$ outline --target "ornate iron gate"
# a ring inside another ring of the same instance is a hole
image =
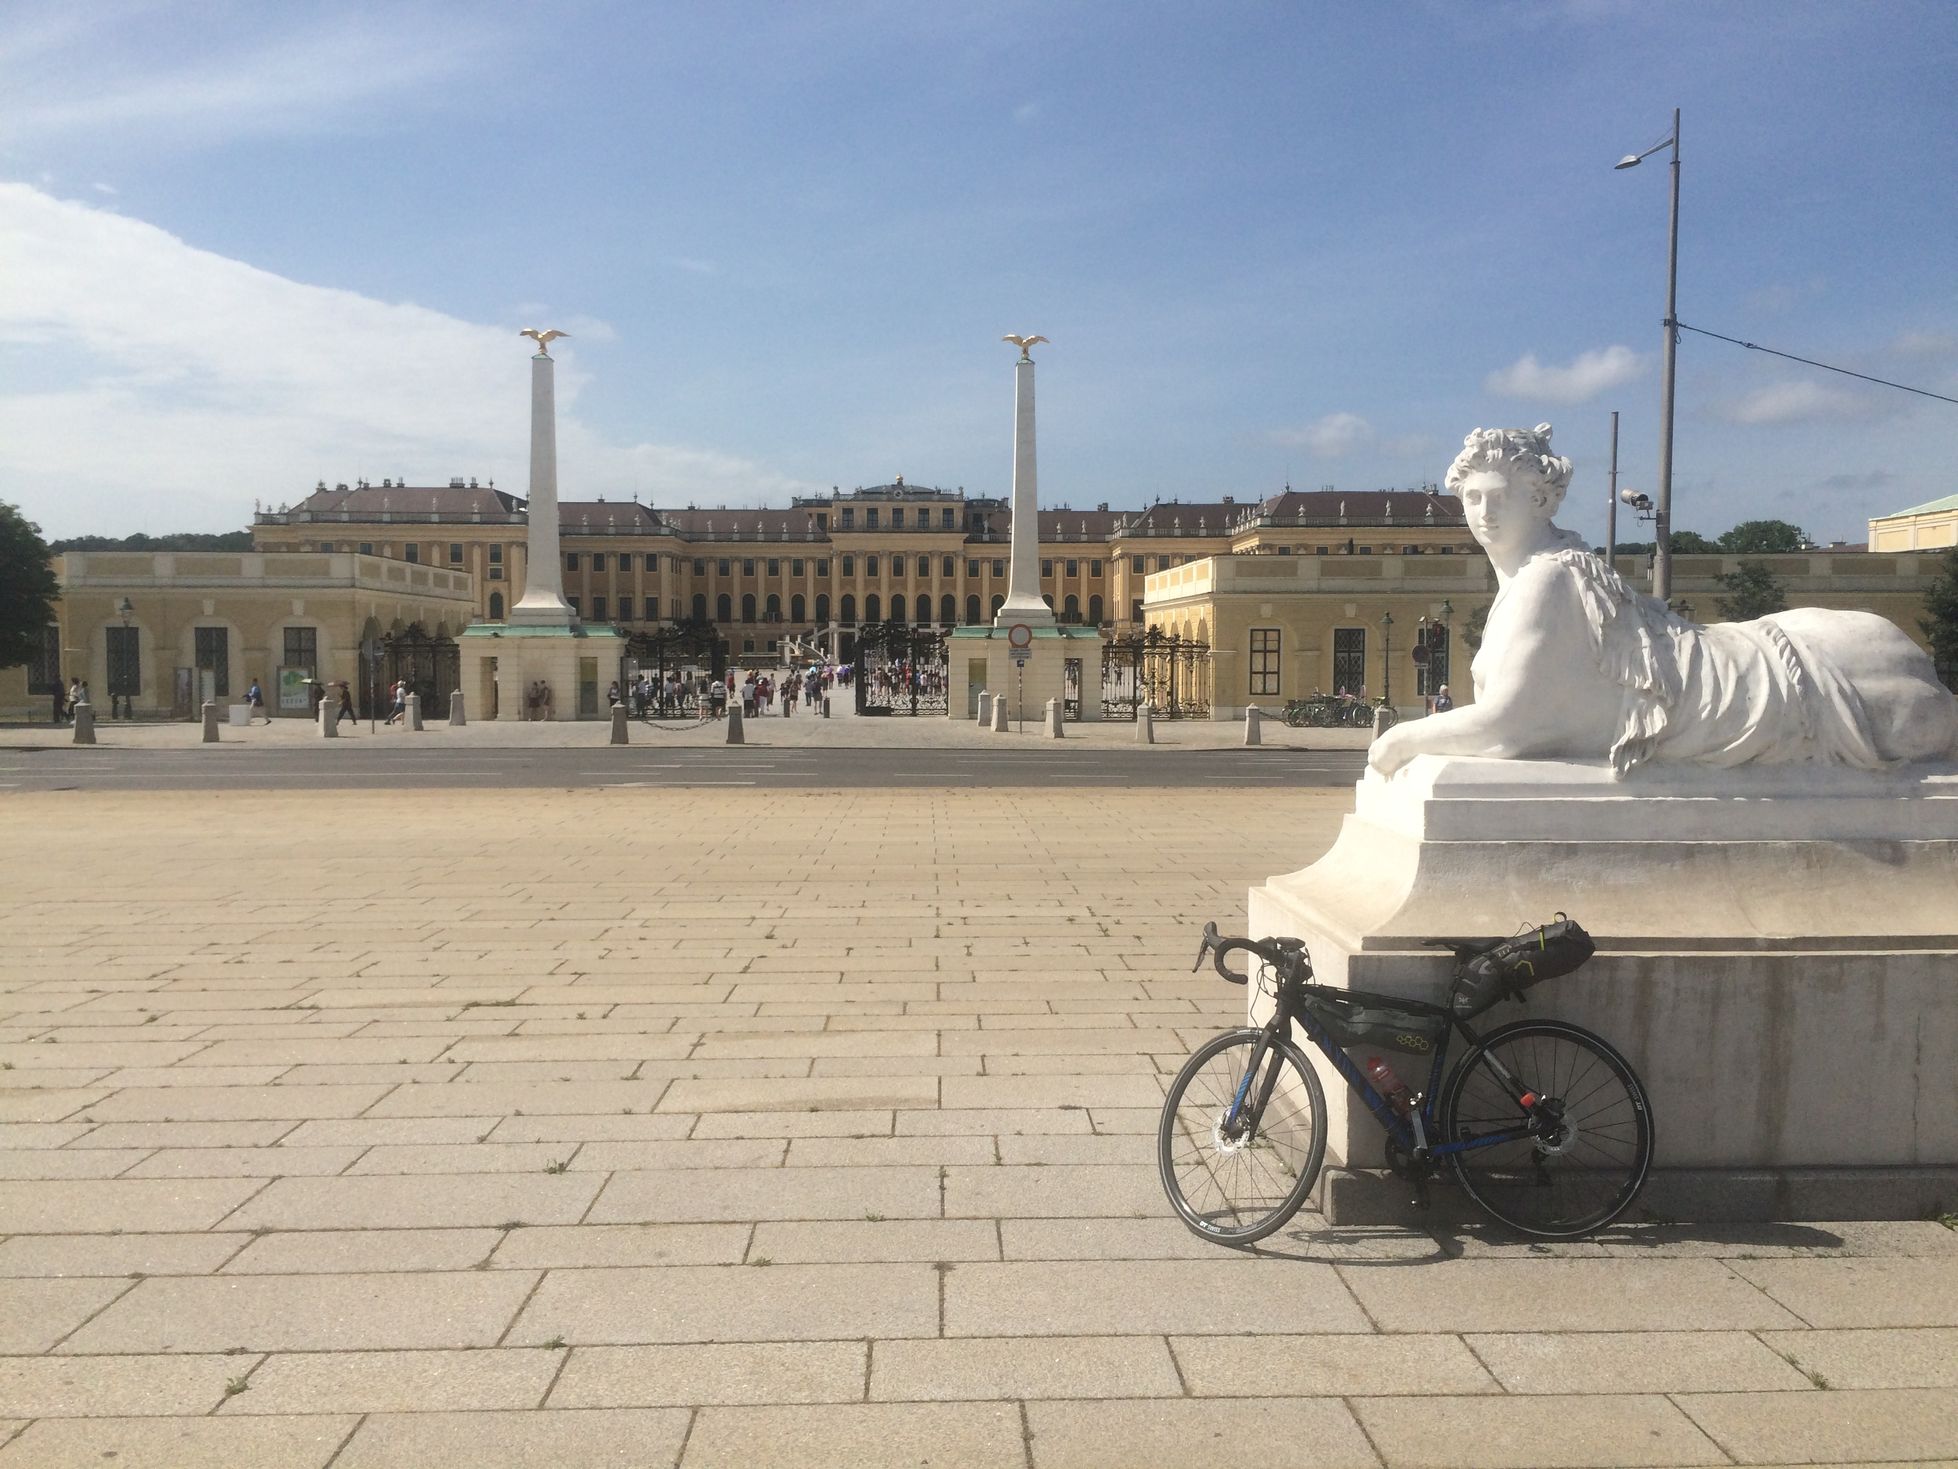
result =
[[[419,695],[424,718],[447,718],[450,695],[459,686],[460,670],[459,648],[452,638],[429,635],[418,621],[400,632],[382,637],[386,683],[406,680],[410,691]]]
[[[717,683],[725,676],[729,645],[711,621],[691,618],[659,627],[650,632],[633,632],[626,640],[626,654],[640,670],[654,673],[656,711],[679,718],[698,713],[698,695],[694,679],[683,679],[678,699],[667,690],[666,677],[669,670],[702,669]]]
[[[945,636],[930,627],[887,622],[865,626],[858,630],[853,678],[856,710],[859,715],[944,715],[949,711]]]
[[[1211,650],[1209,644],[1165,635],[1154,626],[1145,633],[1111,640],[1103,645],[1102,672],[1102,703],[1104,720],[1136,720],[1139,708],[1147,707],[1155,718],[1208,718],[1211,706]]]

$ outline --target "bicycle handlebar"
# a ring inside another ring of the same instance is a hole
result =
[[[1303,942],[1296,939],[1259,941],[1246,938],[1221,938],[1214,921],[1205,924],[1198,953],[1192,967],[1192,973],[1201,968],[1206,958],[1210,958],[1215,972],[1229,983],[1246,984],[1250,975],[1231,970],[1224,961],[1231,952],[1241,950],[1255,955],[1268,964],[1282,969],[1295,959],[1302,958],[1305,952]]]

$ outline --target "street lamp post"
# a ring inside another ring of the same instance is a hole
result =
[[[1632,168],[1662,148],[1671,147],[1668,276],[1666,312],[1664,323],[1664,361],[1661,394],[1661,432],[1657,473],[1657,500],[1654,518],[1655,550],[1653,569],[1653,595],[1664,602],[1670,594],[1670,564],[1671,482],[1674,416],[1676,351],[1678,336],[1676,300],[1680,174],[1680,111],[1674,110],[1672,136],[1640,154],[1626,156],[1614,166],[1619,169]]]
[[[1391,705],[1391,629],[1394,622],[1390,611],[1384,613],[1380,623],[1383,629],[1383,684],[1382,699],[1384,704]]]
[[[112,702],[111,719],[117,717],[117,702],[119,691],[121,698],[122,718],[133,718],[133,696],[130,690],[127,663],[129,651],[125,645],[119,665],[113,660],[110,667],[111,695]],[[123,630],[126,636],[134,613],[133,605],[126,595],[116,610]]]

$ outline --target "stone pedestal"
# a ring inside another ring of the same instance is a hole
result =
[[[338,704],[330,699],[322,701],[317,712],[317,721],[322,738],[338,738]]]
[[[467,724],[465,696],[463,690],[456,689],[451,692],[448,722],[451,727],[463,727]]]
[[[1674,1219],[1908,1217],[1958,1204],[1958,964],[1958,766],[1912,766],[1888,775],[1825,767],[1644,767],[1623,781],[1594,765],[1423,757],[1389,781],[1368,773],[1336,844],[1317,864],[1251,890],[1249,932],[1303,937],[1321,983],[1441,1000],[1450,980],[1450,958],[1418,946],[1423,937],[1507,934],[1567,911],[1598,939],[1599,954],[1580,971],[1532,990],[1526,1008],[1506,1003],[1474,1022],[1482,1030],[1526,1016],[1565,1018],[1595,1030],[1624,1053],[1648,1086],[1656,1123],[1655,1171],[1644,1205]],[[1404,1217],[1406,1186],[1374,1187],[1383,1158],[1378,1128],[1324,1067],[1331,1132],[1322,1202],[1336,1218]]]
[[[992,703],[992,715],[990,729],[995,732],[1005,732],[1010,728],[1007,719],[1008,711],[1006,702],[1004,698],[996,697]]]
[[[730,698],[727,707],[726,732],[725,742],[730,745],[740,745],[745,743],[744,718],[741,701],[736,698]]]
[[[534,683],[546,683],[552,691],[551,719],[607,718],[602,695],[607,684],[618,675],[624,644],[623,634],[612,625],[528,626],[477,623],[465,628],[458,638],[463,687],[476,692],[484,707],[494,707],[497,722],[516,722],[528,719],[527,693]],[[580,714],[588,691],[591,714]]]
[[[977,722],[982,725],[987,725],[991,723],[992,704],[993,696],[989,690],[981,689],[977,696]]]
[[[1261,746],[1261,713],[1258,707],[1254,705],[1246,708],[1243,741],[1244,746]]]
[[[424,728],[422,717],[420,696],[414,692],[406,695],[405,704],[404,727],[407,731],[421,732]]]
[[[94,709],[91,704],[79,703],[73,707],[73,744],[96,744]]]
[[[1038,722],[1048,700],[1079,695],[1081,720],[1098,721],[1101,717],[1101,634],[1096,627],[1051,625],[1030,627],[1031,636],[1024,665],[1014,658],[1008,625],[956,627],[947,642],[948,709],[962,711],[969,707],[969,691],[976,680],[992,697],[992,708],[1007,707],[1009,721]],[[1070,692],[1068,663],[1076,663],[1077,680]]]
[[[219,726],[218,709],[215,702],[207,701],[202,705],[202,743],[219,743]]]
[[[1044,731],[1047,736],[1057,739],[1064,738],[1063,703],[1057,699],[1049,699],[1046,704],[1044,715]]]
[[[610,707],[611,725],[609,743],[613,745],[625,745],[629,743],[628,726],[628,711],[624,705],[616,703]]]
[[[1153,744],[1154,740],[1152,711],[1145,704],[1138,707],[1136,718],[1136,742],[1142,744]]]

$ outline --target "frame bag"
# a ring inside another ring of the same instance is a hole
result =
[[[1595,944],[1583,926],[1559,912],[1555,922],[1529,930],[1465,961],[1450,1001],[1455,1014],[1465,1019],[1480,1014],[1506,997],[1521,999],[1524,992],[1538,983],[1570,973],[1594,956]]]

